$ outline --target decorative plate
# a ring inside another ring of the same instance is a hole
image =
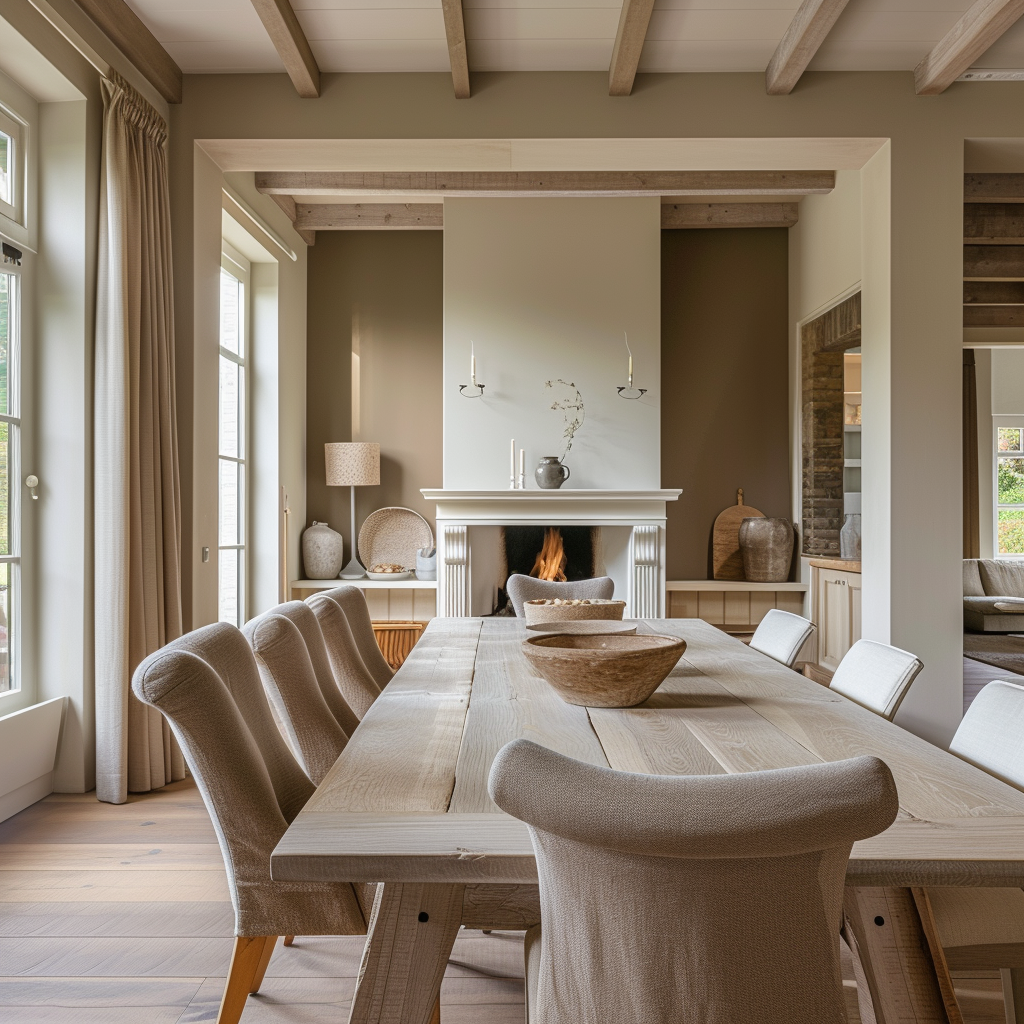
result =
[[[427,521],[413,510],[400,507],[387,507],[374,512],[363,523],[358,535],[358,552],[363,565],[369,567],[382,563],[400,564],[408,568],[415,568],[417,549],[434,546],[433,534]]]
[[[387,581],[399,581],[411,579],[414,575],[414,571],[408,570],[401,572],[384,573],[382,572],[374,572],[367,570],[366,575],[370,580]]]

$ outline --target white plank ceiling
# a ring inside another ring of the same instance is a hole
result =
[[[611,0],[464,0],[469,62],[472,71],[607,71],[622,3]],[[440,0],[292,0],[295,11],[322,72],[376,72],[449,71]],[[733,71],[763,72],[799,4],[798,0],[657,0],[639,66],[640,72]],[[282,64],[249,0],[128,0],[185,73],[282,72]],[[969,7],[972,0],[852,0],[810,64],[810,70],[912,70]],[[974,66],[1024,68],[1024,19],[1007,32]]]

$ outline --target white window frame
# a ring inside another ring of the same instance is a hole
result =
[[[1024,560],[1024,554],[1004,554],[999,552],[999,511],[1004,510],[1020,510],[1024,513],[1024,503],[1012,504],[999,504],[999,458],[1016,457],[1024,458],[1024,451],[1019,453],[1009,452],[1000,452],[998,447],[999,428],[1019,428],[1024,443],[1024,416],[995,415],[993,419],[992,437],[993,459],[993,538],[994,558],[1004,560]]]
[[[25,226],[25,185],[28,167],[28,149],[27,124],[16,116],[7,108],[0,104],[0,130],[12,140],[13,147],[12,172],[12,203],[0,199],[0,215],[21,226]]]
[[[247,620],[249,580],[249,540],[251,533],[249,493],[251,489],[250,426],[251,332],[251,268],[249,260],[223,239],[221,268],[241,282],[243,289],[243,302],[240,310],[241,322],[241,355],[219,345],[219,356],[229,359],[244,370],[244,384],[241,399],[243,406],[243,422],[238,457],[221,455],[219,440],[220,421],[219,390],[218,386],[218,507],[217,532],[218,556],[218,611],[220,607],[220,568],[221,552],[236,549],[239,569],[236,586],[236,597],[239,626]],[[223,544],[220,535],[220,465],[224,460],[244,467],[243,487],[239,497],[242,515],[242,544]]]
[[[8,381],[8,399],[10,410],[7,414],[0,411],[0,421],[9,423],[8,442],[8,521],[11,553],[0,556],[0,563],[9,564],[7,640],[9,688],[0,692],[4,695],[21,693],[23,685],[21,663],[23,633],[21,613],[22,569],[22,545],[21,462],[22,432],[21,371],[23,276],[21,268],[15,265],[0,263],[0,274],[9,275],[17,284],[13,306],[13,316],[9,322]]]

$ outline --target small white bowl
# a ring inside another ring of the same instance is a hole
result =
[[[367,570],[366,574],[367,578],[377,581],[391,581],[391,582],[411,579],[414,575],[414,570],[407,570],[402,572],[386,573],[374,572]]]

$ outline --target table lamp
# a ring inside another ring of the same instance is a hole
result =
[[[374,486],[380,484],[380,443],[350,442],[349,443],[325,443],[326,481],[328,486],[349,486],[351,490],[351,559],[338,575],[343,579],[359,579],[365,576],[366,569],[359,561],[357,549],[355,486]]]

